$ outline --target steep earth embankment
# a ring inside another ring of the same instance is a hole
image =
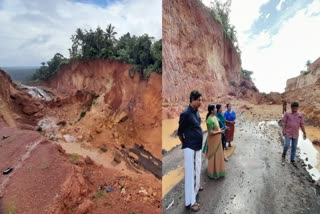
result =
[[[64,150],[57,144],[50,142],[38,133],[33,131],[21,130],[14,128],[0,128],[0,167],[1,171],[9,167],[13,168],[12,172],[7,175],[0,175],[0,213],[41,213],[68,214],[74,213],[78,214],[95,213],[128,213],[132,212],[145,213],[155,212],[160,213],[161,202],[160,201],[161,188],[156,184],[158,181],[153,175],[147,174],[126,175],[117,170],[96,165],[89,157],[84,158],[75,154],[66,154]],[[132,198],[134,194],[134,201]]]
[[[294,90],[300,89],[308,86],[313,85],[320,81],[320,58],[319,58],[311,64],[308,69],[309,69],[309,72],[307,74],[292,78],[287,80],[286,88],[285,91],[288,92]]]
[[[0,139],[0,171],[4,170],[8,167],[12,167],[14,171],[0,177],[0,212],[29,213],[39,212],[44,213],[140,213],[161,212],[161,144],[161,75],[153,74],[149,80],[140,80],[138,74],[130,75],[130,66],[119,62],[98,61],[77,61],[64,66],[53,79],[40,85],[53,93],[54,99],[47,101],[28,94],[30,90],[19,87],[12,82],[7,74],[1,72],[0,96],[1,100]],[[25,124],[29,124],[28,129],[37,129],[41,134],[31,130],[27,131]]]
[[[204,101],[212,101],[212,99],[228,95],[239,98],[243,98],[258,102],[260,97],[257,89],[251,81],[243,79],[241,75],[241,60],[239,55],[229,40],[224,34],[221,25],[213,18],[208,9],[198,0],[188,0],[184,1],[174,0],[165,0],[163,4],[163,56],[164,54],[163,93],[164,102],[163,109],[163,118],[172,118],[178,115],[179,111],[176,106],[180,106],[182,102],[188,102],[188,97],[191,91],[196,89],[202,92]]]
[[[17,85],[12,81],[9,75],[0,69],[0,127],[8,126],[13,127],[17,127],[25,129],[33,129],[36,125],[37,118],[42,116],[41,110],[42,112],[43,106],[41,100],[35,100],[31,102],[32,96],[25,91],[21,91],[17,89]]]
[[[141,80],[139,74],[135,74],[131,75],[130,65],[116,61],[109,61],[97,60],[93,61],[76,61],[62,67],[58,73],[48,82],[47,86],[56,90],[57,93],[63,95],[64,99],[62,103],[71,103],[80,99],[82,103],[86,102],[87,107],[83,108],[79,107],[78,110],[73,109],[50,113],[62,120],[71,120],[78,119],[82,112],[86,112],[84,119],[81,120],[78,127],[87,129],[84,132],[78,131],[76,136],[82,136],[92,141],[101,139],[103,135],[113,131],[113,140],[118,139],[116,140],[122,144],[131,146],[135,144],[141,145],[159,159],[161,159],[161,108],[162,98],[161,94],[162,82],[162,77],[154,72],[148,80]],[[68,122],[65,128],[68,129]],[[74,128],[77,124],[72,125]]]
[[[308,74],[303,75],[287,80],[286,90],[283,94],[284,99],[288,101],[288,102],[297,101],[300,103],[301,109],[305,114],[305,118],[314,125],[320,126],[320,116],[319,118],[320,110],[320,58],[319,58],[310,65]]]

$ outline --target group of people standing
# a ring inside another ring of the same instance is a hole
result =
[[[198,109],[201,105],[202,95],[199,91],[194,90],[190,94],[190,105],[181,113],[179,121],[178,135],[181,142],[184,153],[185,173],[185,206],[194,212],[200,211],[200,204],[196,202],[196,197],[199,191],[204,190],[200,185],[201,161],[201,149],[208,161],[207,174],[209,178],[217,179],[225,176],[225,161],[228,161],[224,154],[224,150],[228,149],[227,142],[230,148],[233,140],[235,119],[236,119],[236,112],[232,110],[230,104],[226,105],[227,109],[224,114],[221,103],[216,105],[210,104],[208,107],[208,112],[206,117],[207,133],[207,138],[204,145],[202,147],[203,137],[203,132],[201,126],[201,118]]]
[[[198,91],[195,90],[190,93],[190,105],[181,113],[179,122],[178,135],[181,142],[184,153],[185,175],[185,204],[187,208],[194,212],[200,211],[200,204],[196,202],[197,194],[204,189],[200,185],[201,161],[201,151],[203,152],[208,160],[207,173],[209,178],[217,179],[225,176],[225,161],[228,161],[224,154],[224,150],[228,149],[227,142],[230,148],[233,140],[236,112],[232,110],[230,104],[226,105],[227,109],[223,114],[223,109],[221,104],[214,105],[210,104],[208,107],[208,112],[206,117],[207,133],[207,138],[204,145],[202,147],[203,137],[203,132],[201,126],[201,118],[198,109],[201,105],[202,99],[202,94]],[[286,111],[286,103],[283,104],[283,113],[282,124],[283,134],[285,137],[285,142],[282,154],[283,163],[291,142],[291,151],[290,160],[293,165],[297,166],[295,162],[295,157],[300,127],[303,133],[303,138],[306,139],[306,132],[304,126],[304,121],[303,114],[298,111],[299,106],[299,102],[291,102],[291,111]]]

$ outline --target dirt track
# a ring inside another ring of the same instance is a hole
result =
[[[302,161],[298,161],[298,168],[292,166],[287,155],[286,164],[282,165],[281,155],[282,147],[282,138],[280,130],[276,123],[265,124],[256,122],[240,120],[238,120],[235,141],[236,149],[226,166],[227,174],[226,178],[218,180],[211,180],[205,175],[206,162],[203,158],[202,181],[205,190],[199,194],[198,200],[201,205],[200,213],[274,213],[319,213],[320,209],[320,192],[316,190],[316,186],[302,165]],[[184,180],[182,180],[173,190],[166,195],[163,202],[163,213],[190,213],[184,207]]]

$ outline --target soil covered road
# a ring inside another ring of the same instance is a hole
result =
[[[284,165],[281,156],[283,145],[283,138],[281,134],[281,130],[276,121],[270,122],[261,122],[245,120],[241,117],[237,121],[236,127],[235,140],[234,144],[236,148],[226,165],[227,177],[217,180],[210,180],[206,175],[207,162],[203,157],[201,180],[204,191],[199,194],[198,201],[201,205],[201,210],[197,213],[223,213],[264,213],[268,214],[275,213],[320,213],[320,190],[306,170],[303,161],[297,157],[297,168],[290,163],[288,154]],[[184,204],[184,178],[165,196],[163,203],[163,213],[188,213],[191,211],[186,210]],[[176,148],[168,153],[164,159],[163,173],[175,167],[176,163],[183,163],[183,154],[177,155],[179,149],[182,154],[181,148]],[[177,162],[176,158],[182,158]],[[169,157],[173,154],[175,158]],[[171,162],[173,159],[175,163]]]

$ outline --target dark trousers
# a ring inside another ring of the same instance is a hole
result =
[[[224,151],[226,148],[226,138],[225,134],[222,134],[221,137],[223,148]]]

